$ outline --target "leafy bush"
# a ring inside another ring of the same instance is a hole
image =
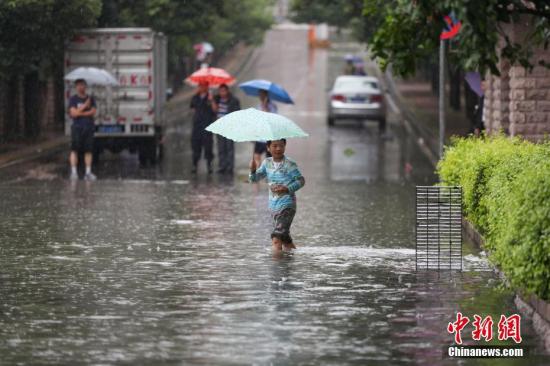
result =
[[[466,217],[484,234],[491,259],[505,273],[512,284],[523,289],[529,293],[534,293],[546,300],[550,299],[550,144],[536,145],[520,139],[497,136],[478,139],[474,138],[465,138],[455,139],[438,165],[438,172],[442,184],[462,186],[464,195],[463,201]]]

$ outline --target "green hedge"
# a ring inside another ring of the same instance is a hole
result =
[[[478,138],[462,138],[454,139],[437,168],[441,183],[445,185],[460,185],[463,189],[463,202],[465,215],[485,237],[490,260],[504,272],[512,285],[521,289],[528,293],[534,293],[545,300],[550,300],[550,144],[534,144],[520,139],[501,136]]]

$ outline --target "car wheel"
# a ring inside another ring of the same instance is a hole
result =
[[[330,126],[334,126],[335,120],[333,117],[328,117],[327,120],[328,125]]]

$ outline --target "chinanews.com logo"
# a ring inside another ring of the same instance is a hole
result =
[[[444,356],[453,358],[460,357],[466,358],[471,356],[476,358],[483,357],[491,358],[494,357],[523,357],[527,355],[527,350],[519,345],[522,341],[521,332],[521,317],[517,314],[513,314],[509,316],[501,315],[497,325],[496,324],[497,334],[493,333],[494,323],[493,318],[489,315],[483,318],[477,314],[475,314],[471,323],[469,317],[465,316],[460,312],[457,312],[455,321],[448,323],[447,329],[448,333],[454,335],[454,345],[444,347]],[[470,334],[472,341],[483,341],[486,343],[492,341],[495,337],[500,341],[507,341],[512,340],[516,344],[508,345],[487,345],[473,344],[463,345],[462,332],[466,333],[468,323],[473,329]]]

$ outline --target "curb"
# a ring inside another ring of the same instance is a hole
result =
[[[18,164],[34,160],[35,159],[53,154],[65,149],[69,146],[70,141],[69,136],[62,135],[60,137],[50,140],[15,151],[11,153],[6,153],[4,158],[0,157],[0,169],[2,169]]]
[[[533,327],[540,338],[545,350],[550,353],[550,304],[534,295],[527,296],[523,296],[516,292],[516,296],[514,302],[517,308],[522,315],[524,317],[531,320]],[[471,239],[473,243],[481,249],[484,249],[485,239],[469,221],[463,217],[463,232]],[[503,280],[507,282],[505,275],[495,266],[492,265]]]
[[[408,133],[416,138],[419,146],[422,151],[434,167],[438,164],[439,158],[436,148],[429,142],[434,139],[433,135],[423,128],[417,117],[407,106],[399,92],[395,83],[391,70],[391,66],[389,66],[384,73],[380,73],[387,86],[387,92],[393,99],[397,105],[403,117],[403,123]]]

